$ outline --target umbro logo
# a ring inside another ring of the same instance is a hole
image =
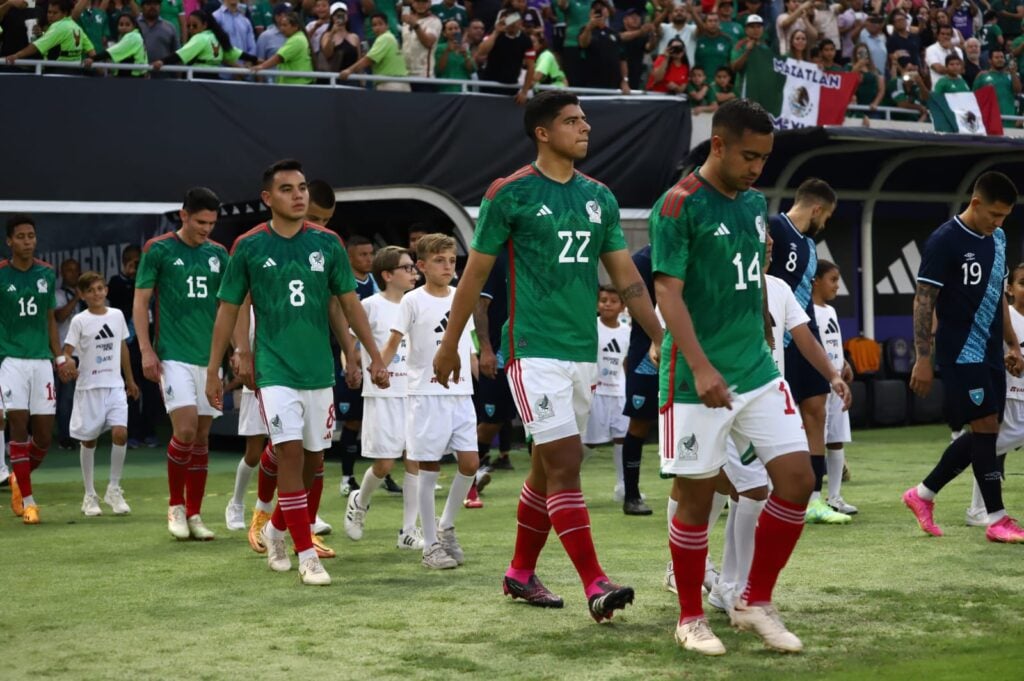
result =
[[[553,211],[544,204],[536,214],[537,217],[553,215]]]
[[[828,323],[825,330],[825,334],[836,334],[840,333],[840,329],[837,324],[835,319],[829,319]]]
[[[612,339],[610,343],[603,349],[603,352],[616,353],[620,353],[622,352],[620,344],[617,341],[617,339]]]
[[[10,284],[7,290],[7,292],[16,292],[17,290],[15,286],[16,285]]]
[[[435,329],[435,333],[444,333],[448,325],[450,314],[450,309]]]
[[[95,336],[95,340],[101,340],[114,338],[114,334],[107,324],[104,324],[102,328],[99,333]]]
[[[174,261],[173,265],[176,266],[184,266],[185,263],[182,261],[183,260],[179,258]]]
[[[268,268],[277,266],[277,264],[273,259],[273,258],[268,257],[263,266],[263,268]]]
[[[724,223],[720,223],[719,227],[715,230],[714,235],[717,237],[730,235],[731,233]]]

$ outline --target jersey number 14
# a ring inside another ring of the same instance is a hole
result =
[[[735,285],[735,290],[746,290],[748,287],[748,282],[756,283],[757,288],[761,288],[761,275],[759,259],[759,254],[755,256],[748,266],[744,267],[743,258],[742,253],[736,253],[732,261],[737,270],[737,281]]]

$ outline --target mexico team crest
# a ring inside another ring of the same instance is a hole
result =
[[[211,256],[208,261],[209,268],[212,273],[219,273],[221,265],[219,258]]]
[[[984,399],[985,392],[983,388],[969,389],[969,395],[971,402],[977,406],[981,406]]]
[[[312,272],[324,272],[324,257],[321,251],[314,251],[309,256],[309,262]]]
[[[37,286],[38,292],[44,294],[48,292],[48,284],[46,280],[42,278],[37,280]]]
[[[602,211],[598,201],[591,200],[586,205],[586,209],[589,221],[592,223],[601,224]]]

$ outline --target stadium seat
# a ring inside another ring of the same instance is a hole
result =
[[[872,382],[871,386],[872,424],[880,426],[887,426],[902,425],[906,423],[908,410],[908,388],[905,381],[889,379],[880,379]]]
[[[852,402],[849,411],[850,424],[852,428],[864,428],[869,426],[869,409],[867,383],[856,380],[850,383],[852,398]]]
[[[913,424],[937,423],[943,420],[944,387],[942,381],[936,377],[933,383],[932,390],[928,396],[921,398],[911,393],[910,419]]]
[[[884,344],[884,355],[885,370],[888,378],[897,379],[909,379],[916,358],[916,354],[912,344],[908,339],[898,337],[887,340]]]
[[[874,376],[879,372],[881,365],[881,346],[876,341],[860,336],[847,340],[843,347],[849,356],[851,365],[857,377]]]

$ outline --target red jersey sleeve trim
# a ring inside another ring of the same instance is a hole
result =
[[[245,239],[254,236],[259,233],[268,231],[267,223],[262,223],[244,233],[237,238],[231,248],[230,254],[233,255],[241,242]]]
[[[697,179],[695,175],[691,174],[675,185],[667,194],[663,202],[660,215],[664,217],[676,218],[680,214],[686,198],[691,195],[701,186],[701,182]]]
[[[339,234],[330,229],[311,222],[305,222],[304,225],[305,228],[331,235],[338,241],[340,245],[344,248],[344,243]]]
[[[486,192],[485,197],[488,200],[493,200],[499,191],[506,186],[522,178],[537,173],[531,164],[523,167],[506,177],[495,180]]]
[[[147,253],[153,245],[159,242],[166,240],[170,238],[175,238],[176,236],[175,232],[169,232],[153,238],[147,241],[143,247],[142,252]]]
[[[51,270],[55,270],[54,266],[51,264],[38,258],[33,258],[34,263],[45,267]]]

